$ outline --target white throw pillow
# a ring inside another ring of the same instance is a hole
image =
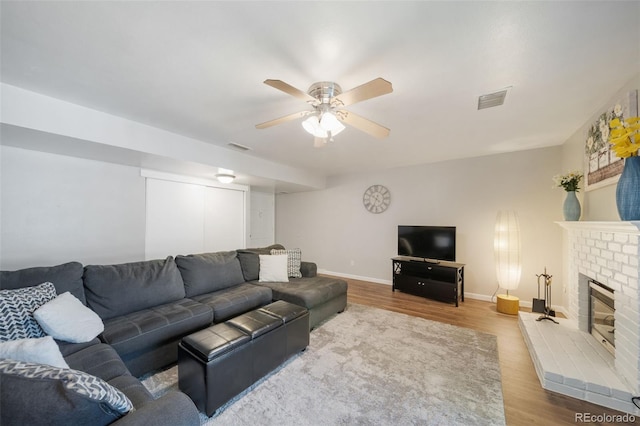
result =
[[[74,343],[78,343],[89,342],[104,331],[104,326],[100,317],[69,292],[65,292],[38,308],[33,314],[38,323],[46,333],[56,339]]]
[[[40,338],[31,338],[14,340],[0,343],[0,358],[5,358],[18,361],[45,364],[60,368],[69,368],[52,336],[47,336]]]
[[[259,282],[288,282],[288,256],[284,254],[282,255],[259,255],[260,265],[259,278]]]

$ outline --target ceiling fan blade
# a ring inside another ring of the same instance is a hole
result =
[[[371,135],[378,138],[383,138],[388,136],[391,130],[356,114],[352,112],[344,110],[338,110],[336,116],[337,114],[338,119],[345,123]]]
[[[309,111],[301,111],[295,113],[258,124],[255,127],[258,129],[263,129],[289,121],[304,117],[313,112]]]
[[[378,78],[341,94],[332,99],[332,104],[335,100],[341,106],[347,106],[376,97],[390,93],[393,91],[392,84],[382,78]]]
[[[265,84],[298,98],[306,102],[313,103],[317,103],[317,100],[308,94],[280,80],[267,79],[263,82]]]

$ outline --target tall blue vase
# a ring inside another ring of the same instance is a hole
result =
[[[578,199],[576,195],[576,191],[568,191],[563,205],[563,213],[565,221],[576,221],[580,219],[581,213],[581,207]]]
[[[625,159],[624,167],[616,188],[616,201],[617,207],[621,220],[626,221],[640,221],[640,157],[634,156]]]

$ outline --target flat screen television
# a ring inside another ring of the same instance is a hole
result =
[[[448,261],[455,262],[456,256],[456,227],[452,226],[410,226],[398,225],[398,255],[428,259]]]

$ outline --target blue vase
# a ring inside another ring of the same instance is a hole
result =
[[[565,221],[576,221],[580,219],[581,213],[581,207],[578,199],[576,195],[576,191],[567,191],[567,195],[564,202],[563,207],[563,213]]]
[[[617,207],[621,220],[626,221],[640,221],[640,157],[634,156],[625,159],[624,167],[616,188],[616,201]]]

